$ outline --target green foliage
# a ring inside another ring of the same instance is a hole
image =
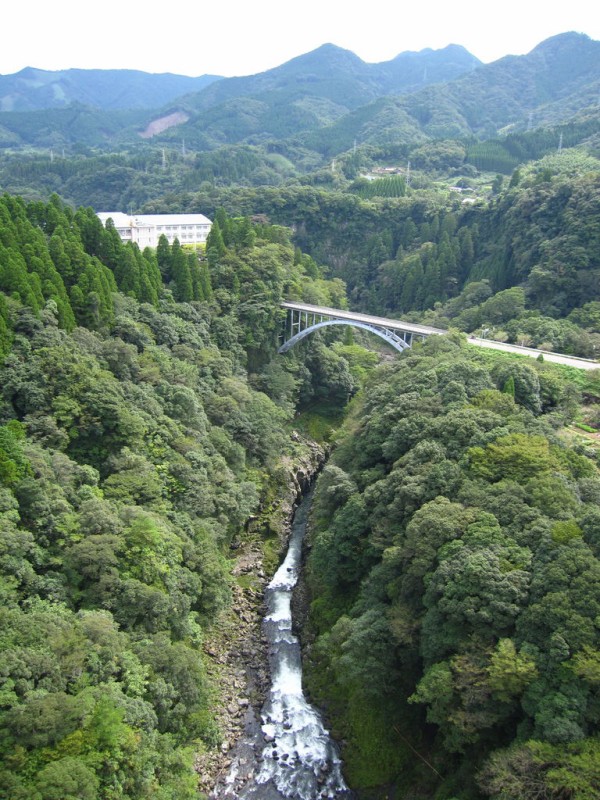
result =
[[[470,450],[468,454],[471,469],[476,476],[491,481],[512,480],[518,483],[524,482],[539,475],[547,474],[555,467],[555,463],[551,457],[549,445],[547,439],[542,436],[532,436],[518,433],[514,433],[497,439],[485,448],[477,447]]]
[[[600,603],[600,567],[597,557],[596,505],[591,483],[598,474],[596,461],[572,450],[555,434],[556,416],[549,425],[539,400],[543,394],[537,371],[510,370],[509,360],[489,356],[487,368],[471,348],[437,337],[371,376],[317,485],[309,565],[315,643],[311,649],[310,686],[329,699],[334,726],[342,732],[357,786],[403,785],[413,790],[438,779],[438,793],[450,791],[441,774],[454,774],[469,796],[534,799],[536,786],[544,786],[545,796],[593,796],[594,777],[589,746],[597,731],[598,656],[594,630]],[[403,720],[397,761],[389,761],[377,727],[385,720]],[[402,761],[407,745],[427,760],[427,779],[413,761]],[[369,735],[379,745],[381,759],[367,745]],[[425,752],[420,734],[432,730]],[[582,758],[579,784],[574,766]]]
[[[538,675],[534,660],[526,655],[517,653],[514,643],[511,639],[500,639],[491,657],[488,669],[490,687],[495,695],[500,701],[509,702],[512,698],[521,696],[525,687]]]
[[[599,788],[597,764],[600,746],[597,737],[591,737],[566,747],[553,746],[533,740],[496,753],[491,757],[478,776],[478,781],[485,794],[495,800],[512,797],[527,798],[541,797],[558,798],[566,796],[579,800],[591,800],[597,795]]]
[[[229,545],[256,513],[282,458],[294,449],[287,429],[304,380],[298,360],[273,362],[283,292],[303,282],[303,256],[297,259],[288,238],[264,223],[258,233],[248,219],[222,221],[229,241],[212,270],[178,245],[161,242],[157,253],[122,244],[113,226],[104,229],[91,209],[70,210],[57,198],[44,205],[5,197],[0,203],[0,245],[5,283],[0,285],[0,545],[0,756],[0,795],[17,798],[197,798],[194,750],[218,746],[221,736],[215,722],[215,692],[204,665],[202,637],[231,603]],[[350,380],[346,362],[334,353],[333,384]],[[245,369],[248,361],[263,374],[263,393]]]
[[[31,472],[31,467],[23,452],[22,445],[25,435],[24,427],[15,419],[0,428],[0,481],[4,486],[12,487],[21,479]]]
[[[434,794],[438,772],[455,773],[461,796],[478,791],[497,798],[597,797],[599,550],[596,459],[587,447],[568,448],[556,431],[576,414],[581,389],[591,401],[598,393],[594,378],[488,354],[472,355],[448,338],[429,341],[372,377],[373,356],[332,332],[311,340],[284,359],[273,360],[284,297],[343,308],[347,284],[352,307],[594,358],[598,351],[598,161],[586,153],[565,150],[596,134],[597,120],[590,111],[569,125],[518,133],[518,117],[540,101],[547,121],[564,111],[564,78],[582,87],[581,63],[597,58],[580,37],[545,45],[561,62],[560,82],[548,57],[541,84],[529,58],[476,72],[461,83],[376,102],[341,117],[338,100],[359,106],[367,99],[346,62],[310,96],[294,94],[283,81],[275,114],[270,94],[204,107],[184,129],[164,133],[161,146],[139,145],[116,156],[94,152],[65,158],[5,153],[0,164],[1,184],[36,198],[57,190],[65,199],[99,208],[143,206],[153,212],[203,210],[215,219],[203,260],[163,240],[155,253],[123,245],[114,227],[102,228],[91,207],[73,211],[59,200],[24,202],[6,195],[0,202],[0,550],[2,621],[0,794],[10,797],[195,797],[192,743],[217,744],[210,685],[198,651],[204,630],[230,601],[226,547],[258,508],[269,472],[290,446],[286,428],[299,401],[306,412],[293,424],[332,437],[319,411],[333,404],[337,415],[359,386],[364,386],[317,492],[310,569],[316,637],[311,682],[328,706],[347,748],[352,780],[362,788],[401,781],[408,794]],[[1,136],[33,138],[45,148],[84,135],[98,142],[98,115],[75,107],[55,116],[55,134],[40,130],[41,115],[18,115]],[[464,186],[489,185],[494,175],[478,178],[473,164],[497,174],[491,198],[461,204],[455,192],[421,189],[432,173]],[[410,190],[401,176],[368,182],[359,177],[376,162],[404,164],[413,165]],[[306,131],[293,141],[222,147],[268,130],[279,136]],[[181,130],[199,153],[179,155]],[[115,115],[104,119],[104,136],[121,127]],[[512,133],[498,140],[496,131],[510,121]],[[488,141],[448,139],[475,133]]]

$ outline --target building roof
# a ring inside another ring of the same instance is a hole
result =
[[[167,214],[145,215],[129,215],[122,212],[114,211],[116,212],[99,212],[97,215],[104,225],[109,218],[112,218],[116,228],[131,227],[160,226],[189,225],[211,225],[211,220],[204,215],[200,214]]]

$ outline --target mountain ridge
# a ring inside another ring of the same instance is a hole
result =
[[[337,88],[344,88],[343,104],[350,110],[365,102],[388,93],[403,93],[423,84],[423,70],[432,69],[436,80],[450,80],[480,64],[479,60],[462,47],[451,45],[440,50],[407,51],[399,54],[392,60],[368,64],[351,51],[326,42],[317,48],[264,72],[244,77],[226,78],[207,87],[198,93],[182,98],[182,102],[197,111],[204,111],[233,97],[252,96],[261,100],[266,93],[282,87],[285,82],[293,81],[292,91],[297,94],[300,90],[339,102],[340,96],[332,97],[330,84],[333,74],[340,83]],[[448,55],[452,55],[452,59],[444,59]]]
[[[162,146],[184,141],[191,150],[208,151],[227,145],[260,145],[279,140],[313,150],[320,157],[336,156],[358,143],[380,145],[400,140],[406,144],[441,138],[492,138],[504,133],[560,122],[595,106],[600,90],[600,43],[586,35],[571,31],[548,38],[524,55],[509,55],[485,65],[461,45],[451,44],[439,50],[404,51],[388,61],[369,65],[351,51],[328,43],[254,76],[214,79],[198,91],[184,93],[152,108],[100,111],[91,107],[88,96],[61,108],[23,113],[0,112],[0,147],[60,147],[78,144],[104,147],[131,145],[157,130],[151,141]],[[60,92],[62,85],[49,83],[48,73],[27,67],[20,80],[39,82],[39,95]],[[145,80],[149,74],[132,71],[115,71],[110,75]],[[82,78],[82,71],[70,70],[67,77]],[[68,121],[76,116],[77,129]],[[3,101],[0,76],[0,109]],[[170,79],[169,73],[154,77]],[[83,71],[85,79],[95,77]]]
[[[338,147],[348,149],[354,141],[375,143],[377,139],[389,138],[393,129],[402,127],[403,136],[414,142],[427,138],[491,137],[510,130],[525,130],[529,125],[554,124],[565,120],[589,107],[590,98],[598,96],[600,89],[600,43],[583,34],[570,32],[546,39],[524,56],[506,56],[490,64],[482,65],[444,85],[432,84],[418,91],[401,96],[386,96],[353,111],[330,126],[302,136],[303,141],[313,147],[319,139],[318,151],[332,154]]]
[[[112,70],[84,69],[74,68],[52,71],[29,66],[16,73],[0,76],[0,111],[33,111],[67,107],[74,103],[82,103],[91,107],[107,110],[123,110],[156,108],[192,90],[200,90],[215,80],[219,80],[221,76],[205,75],[194,77],[184,76],[171,73],[149,73],[139,70],[120,69]]]

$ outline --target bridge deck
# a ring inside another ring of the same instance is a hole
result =
[[[436,334],[441,335],[447,333],[445,330],[399,320],[336,309],[295,302],[284,302],[280,305],[285,308],[309,313],[319,315],[329,315],[338,319],[352,320],[389,328],[391,330],[396,330],[425,335],[432,335]]]

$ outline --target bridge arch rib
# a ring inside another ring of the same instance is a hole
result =
[[[390,330],[377,327],[360,321],[339,319],[329,319],[313,324],[297,333],[281,345],[278,350],[279,353],[284,353],[300,341],[309,335],[322,328],[335,325],[344,325],[361,328],[376,335],[388,343],[398,351],[402,352],[411,345],[394,332]]]

